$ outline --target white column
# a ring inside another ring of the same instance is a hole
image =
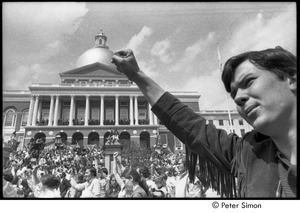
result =
[[[156,115],[154,115],[154,124],[157,125],[158,123],[158,121]]]
[[[30,104],[28,114],[27,126],[31,126],[32,121],[33,107],[34,103],[34,99],[33,95],[31,95]]]
[[[133,96],[130,96],[130,125],[133,125],[134,116],[132,115],[134,115],[133,112]]]
[[[119,125],[119,97],[117,94],[115,97],[115,125]]]
[[[103,126],[104,116],[104,95],[101,95],[101,99],[100,112],[100,125]]]
[[[53,111],[54,103],[54,95],[51,95],[50,110],[49,111],[48,126],[52,126]]]
[[[58,120],[58,113],[59,99],[59,95],[56,95],[55,109],[54,114],[54,125],[52,126],[57,126]]]
[[[37,94],[36,97],[35,101],[33,114],[32,121],[32,126],[36,126],[37,113],[39,101],[39,97]]]
[[[85,121],[84,125],[87,126],[88,126],[89,112],[89,95],[86,95],[86,101],[85,116]]]
[[[135,114],[134,112],[135,116],[135,122],[136,120],[135,125],[139,125],[138,122],[138,96],[135,96],[134,104],[135,110]]]
[[[153,115],[151,110],[151,106],[148,102],[148,113],[149,121],[149,125],[153,125]]]
[[[40,101],[38,105],[37,119],[40,123],[41,120],[42,106],[42,101]]]
[[[69,126],[73,126],[73,118],[74,104],[74,95],[71,95],[70,111],[69,118]]]

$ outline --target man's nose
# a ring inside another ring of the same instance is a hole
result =
[[[246,90],[240,89],[238,89],[235,96],[234,101],[238,106],[241,106],[245,104],[249,98],[247,93]]]

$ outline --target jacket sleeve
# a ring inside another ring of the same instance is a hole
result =
[[[160,120],[178,139],[184,143],[191,152],[212,163],[224,172],[231,172],[231,163],[234,158],[235,152],[242,140],[235,134],[229,134],[224,130],[218,129],[212,124],[206,124],[206,119],[196,113],[167,91],[161,97],[153,106],[152,110]]]

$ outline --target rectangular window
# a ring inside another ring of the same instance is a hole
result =
[[[141,101],[138,101],[138,106],[146,106],[146,101],[142,100],[144,101],[139,100]]]
[[[90,112],[91,118],[92,119],[99,119],[99,108],[91,108],[91,114]]]
[[[47,120],[49,117],[49,110],[42,110],[42,119]]]
[[[63,108],[61,114],[61,119],[64,121],[69,120],[70,109],[68,108]]]
[[[147,110],[145,109],[139,109],[138,112],[138,119],[146,119],[147,114]]]
[[[85,108],[78,108],[77,111],[77,118],[80,122],[81,119],[85,119]]]
[[[121,109],[120,107],[120,119],[129,119],[128,114],[128,108],[126,108],[122,107]]]
[[[168,144],[168,141],[167,134],[160,134],[160,143],[161,145]]]
[[[239,119],[239,125],[243,125],[243,119]]]
[[[63,101],[63,106],[68,106],[69,108],[70,104],[70,101]]]
[[[20,125],[25,126],[27,125],[28,115],[28,111],[24,112],[23,111],[22,118],[22,124]]]
[[[223,120],[219,120],[219,125],[222,126],[224,125]]]
[[[241,129],[240,132],[241,130],[241,136],[243,137],[245,134],[245,129]]]
[[[120,101],[120,106],[128,106],[128,101]]]
[[[46,107],[50,107],[50,101],[43,101],[43,106]]]
[[[106,108],[105,115],[105,119],[108,120],[115,120],[114,115],[114,108]]]
[[[209,125],[210,124],[213,124],[213,120],[208,120]]]
[[[174,135],[175,145],[176,150],[182,150],[183,148],[183,143],[175,136]]]

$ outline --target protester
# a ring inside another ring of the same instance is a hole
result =
[[[138,172],[134,169],[130,168],[131,169],[125,169],[125,170],[122,175],[126,180],[125,184],[132,184],[133,188],[133,190],[131,196],[133,198],[144,198],[148,196],[147,194],[149,194],[149,190],[145,180],[142,180]]]
[[[85,175],[85,182],[72,185],[74,188],[80,191],[82,191],[82,195],[79,197],[84,198],[96,198],[101,196],[101,185],[100,180],[96,178],[97,174],[96,168],[92,167],[88,169],[87,168]]]
[[[239,197],[296,197],[297,186],[296,161],[297,157],[296,148],[297,140],[296,135],[297,103],[296,93],[297,87],[297,61],[294,55],[280,47],[258,51],[252,51],[240,54],[231,58],[226,62],[222,75],[222,79],[226,89],[230,94],[236,104],[238,112],[254,129],[241,138],[236,135],[217,128],[211,124],[206,125],[206,120],[200,115],[194,112],[171,94],[163,89],[140,69],[132,51],[127,49],[116,52],[111,61],[117,66],[118,71],[125,74],[129,80],[135,82],[151,105],[154,113],[158,118],[175,136],[187,146],[187,154],[191,181],[193,181],[194,170],[198,158],[202,167],[200,172],[208,175],[210,180],[202,180],[210,182],[224,197],[235,197],[235,178],[237,178],[237,189]],[[223,177],[217,179],[217,176]]]
[[[60,194],[62,198],[64,198],[69,189],[70,187],[71,189],[71,184],[69,180],[66,179],[66,173],[64,172],[62,172],[61,177],[59,188],[60,190]]]
[[[108,198],[118,198],[118,195],[121,190],[121,188],[118,184],[117,182],[114,174],[111,174],[109,178],[109,181],[107,185],[106,193],[105,197]]]
[[[33,168],[32,179],[32,184],[31,189],[33,190],[34,196],[34,197],[39,198],[60,198],[59,187],[60,181],[59,183],[59,178],[54,175],[48,174],[42,174],[39,178],[37,174],[40,166],[38,165]]]
[[[159,176],[155,178],[154,177],[154,181],[156,186],[152,188],[151,192],[154,198],[165,198],[169,197],[169,195],[166,185],[167,176],[164,174],[163,174]]]

